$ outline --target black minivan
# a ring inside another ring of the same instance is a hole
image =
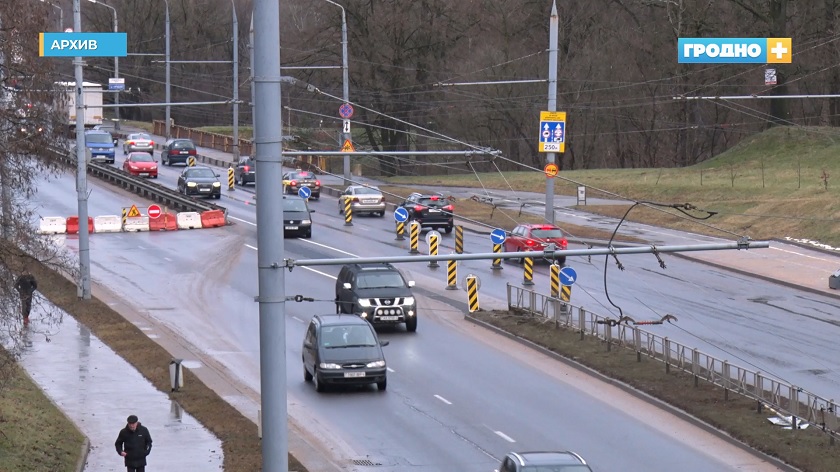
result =
[[[312,219],[311,214],[315,211],[310,209],[306,200],[297,196],[283,195],[283,202],[284,224],[283,232],[284,236],[295,235],[301,236],[304,238],[311,238],[312,234]]]
[[[368,322],[354,315],[340,315],[328,314],[313,316],[303,340],[302,355],[305,382],[313,382],[317,392],[324,392],[326,385],[367,385],[375,383],[380,391],[387,390],[387,368],[382,347],[389,345],[388,341],[380,342],[374,329]]]

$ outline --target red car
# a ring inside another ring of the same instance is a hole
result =
[[[122,169],[126,172],[134,176],[145,177],[158,178],[158,169],[157,162],[150,153],[143,152],[130,152],[123,163]]]
[[[568,246],[568,242],[561,229],[555,226],[546,224],[523,224],[515,227],[508,235],[504,242],[504,252],[535,251],[543,251],[548,245],[553,243],[558,250],[566,250]],[[559,264],[565,265],[566,256],[560,256],[555,259]],[[520,263],[525,261],[520,258]]]

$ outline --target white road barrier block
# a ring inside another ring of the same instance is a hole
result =
[[[177,221],[177,225],[179,229],[201,229],[202,225],[200,213],[196,212],[179,212],[176,219]]]
[[[39,228],[41,234],[66,234],[66,217],[40,217]]]
[[[126,222],[124,226],[124,231],[129,232],[133,232],[150,231],[149,216],[141,216],[139,217],[127,217]]]
[[[104,216],[98,216],[94,217],[94,233],[113,233],[122,231],[122,225],[120,216],[114,215],[108,215]]]

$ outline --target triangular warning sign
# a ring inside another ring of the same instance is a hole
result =
[[[139,210],[136,205],[132,205],[127,215],[129,217],[140,217],[141,215],[140,211]]]
[[[352,142],[348,139],[346,139],[341,149],[341,152],[355,152],[354,146],[353,146]]]

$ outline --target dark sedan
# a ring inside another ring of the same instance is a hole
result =
[[[185,195],[205,196],[218,199],[221,197],[221,185],[218,174],[208,167],[200,166],[188,167],[179,175],[177,186],[179,192]]]

